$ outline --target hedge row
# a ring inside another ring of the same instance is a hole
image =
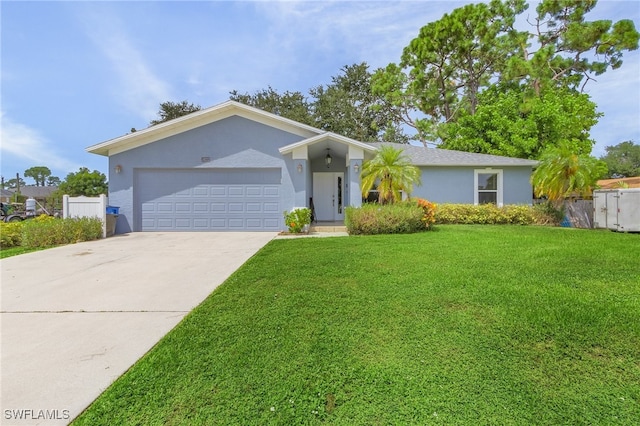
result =
[[[555,210],[552,206],[545,204],[532,206],[524,205],[508,205],[501,207],[491,204],[472,205],[468,204],[438,204],[436,212],[436,224],[488,224],[541,225],[558,225],[562,217],[562,213]]]
[[[45,215],[22,222],[5,223],[0,221],[0,247],[5,248],[21,246],[27,248],[42,248],[98,239],[102,237],[102,222],[96,218],[58,219]]]
[[[413,199],[407,202],[385,205],[381,205],[376,203],[366,204],[358,208],[349,207],[346,209],[345,224],[349,233],[353,235],[363,234],[367,235],[378,234],[411,233],[430,229],[433,224],[500,224],[523,225],[558,225],[562,217],[562,213],[554,209],[551,205],[545,204],[533,206],[521,205],[510,205],[499,207],[493,204],[474,205],[466,204],[434,204],[422,199]]]

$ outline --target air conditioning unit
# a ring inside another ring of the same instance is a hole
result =
[[[594,224],[594,228],[602,228],[614,230],[620,232],[640,232],[640,188],[635,188],[631,189],[597,190],[593,192]]]

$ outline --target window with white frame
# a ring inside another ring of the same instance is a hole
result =
[[[474,172],[474,204],[485,204],[492,203],[502,207],[503,204],[503,175],[502,170],[494,169],[476,169]]]

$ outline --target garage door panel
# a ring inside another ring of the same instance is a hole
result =
[[[279,230],[282,216],[279,202],[281,173],[279,169],[254,170],[247,169],[238,171],[150,170],[137,170],[137,201],[141,230],[183,231],[212,230]]]
[[[210,188],[210,195],[213,197],[225,197],[227,196],[227,192],[226,187],[214,186]]]
[[[211,203],[211,211],[214,213],[223,213],[227,211],[227,204],[223,203]]]
[[[244,187],[236,186],[229,186],[228,189],[227,195],[230,197],[243,197],[244,195]]]
[[[279,204],[273,202],[263,203],[263,212],[266,213],[276,213],[280,212]]]

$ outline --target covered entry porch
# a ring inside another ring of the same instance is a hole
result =
[[[312,208],[316,226],[326,223],[328,227],[344,226],[344,216],[345,208],[349,206],[359,207],[362,203],[360,184],[360,173],[363,162],[373,157],[376,151],[374,147],[342,136],[330,133],[325,133],[281,148],[280,152],[286,159],[292,171],[292,181],[295,191],[295,204],[290,207],[307,207]]]

